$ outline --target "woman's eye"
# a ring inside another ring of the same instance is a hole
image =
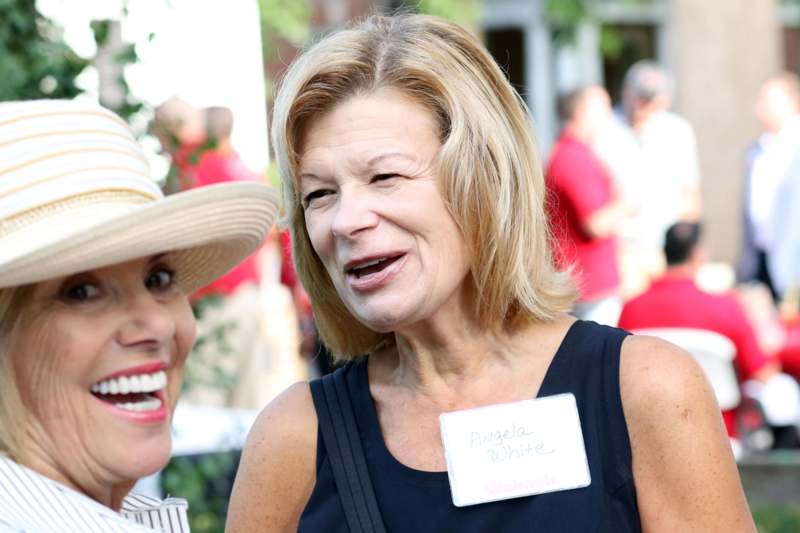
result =
[[[377,174],[373,176],[372,181],[375,182],[380,181],[384,181],[398,176],[398,174],[390,173],[386,173],[382,174]]]
[[[76,303],[88,301],[96,297],[100,294],[100,289],[96,284],[82,282],[69,285],[62,292],[62,298],[69,302],[76,302]]]
[[[174,285],[175,279],[174,272],[166,268],[160,268],[150,273],[145,281],[146,288],[150,290],[159,290],[169,288]]]
[[[331,194],[331,191],[327,189],[319,189],[312,191],[305,195],[303,199],[303,204],[307,207],[315,200]]]

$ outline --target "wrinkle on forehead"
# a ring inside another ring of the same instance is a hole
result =
[[[309,175],[320,177],[321,170],[340,169],[355,173],[363,173],[374,169],[377,164],[387,161],[404,166],[409,165],[418,169],[428,169],[437,156],[440,146],[437,123],[433,114],[424,107],[407,98],[398,91],[392,90],[349,99],[322,116],[320,120],[310,125],[304,137],[303,150],[300,155],[298,176]]]

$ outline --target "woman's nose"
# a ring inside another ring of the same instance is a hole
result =
[[[156,298],[150,292],[145,290],[131,296],[127,301],[125,311],[126,315],[124,323],[119,332],[120,343],[126,346],[135,346],[151,350],[157,349],[164,345],[175,335],[176,327],[176,320],[167,305]]]
[[[335,236],[346,238],[351,238],[363,231],[376,226],[379,218],[375,210],[376,206],[374,197],[366,191],[358,187],[342,188],[339,193],[339,198],[332,222],[331,229]]]

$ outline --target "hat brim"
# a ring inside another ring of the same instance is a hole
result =
[[[260,183],[240,182],[203,187],[172,195],[160,200],[145,204],[125,214],[90,227],[56,243],[34,249],[0,268],[0,288],[25,285],[166,252],[173,253],[179,283],[185,291],[192,292],[222,276],[257,249],[274,223],[278,211],[279,195],[273,188]]]

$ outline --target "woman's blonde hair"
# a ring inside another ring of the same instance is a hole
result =
[[[304,133],[314,120],[349,98],[369,94],[381,88],[395,88],[432,112],[439,122],[441,143],[438,166],[444,200],[464,237],[471,259],[471,276],[476,289],[476,318],[481,326],[494,331],[514,324],[550,320],[573,303],[575,290],[568,273],[555,271],[551,258],[548,226],[544,210],[545,186],[527,108],[485,48],[468,31],[443,19],[422,15],[372,16],[347,29],[331,34],[307,50],[290,67],[281,83],[274,110],[272,140],[281,176],[298,275],[310,297],[320,335],[337,358],[347,360],[372,351],[393,339],[393,335],[374,332],[359,322],[345,307],[309,240],[297,185],[297,172]]]
[[[26,318],[25,310],[30,294],[30,286],[0,289],[0,453],[17,460],[20,451],[18,439],[21,428],[22,406],[17,381],[17,377],[12,357],[19,329]]]

